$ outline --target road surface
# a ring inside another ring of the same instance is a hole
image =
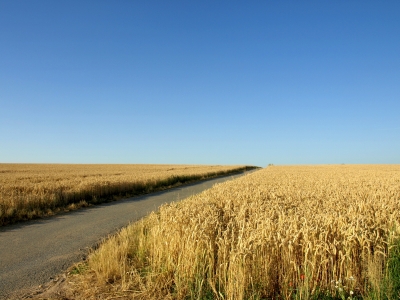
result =
[[[47,283],[74,263],[81,261],[88,254],[88,249],[96,245],[104,238],[133,221],[138,220],[156,209],[162,204],[180,200],[203,191],[218,183],[223,182],[253,171],[211,179],[163,191],[82,209],[48,218],[26,222],[0,228],[0,299],[9,299],[26,292],[31,288]]]

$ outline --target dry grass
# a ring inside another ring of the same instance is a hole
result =
[[[0,225],[22,220],[30,219],[40,216],[52,214],[62,209],[75,209],[82,206],[154,191],[187,182],[211,177],[245,169],[245,166],[211,166],[189,165],[77,165],[55,164],[0,164]]]
[[[386,166],[354,166],[270,167],[232,181],[220,184],[200,194],[179,202],[163,206],[159,211],[124,229],[106,241],[90,255],[88,263],[79,266],[71,273],[82,273],[69,278],[75,284],[77,299],[168,299],[308,299],[325,295],[339,299],[359,297],[379,299],[394,299],[388,291],[380,291],[385,280],[388,255],[400,233],[400,165]],[[88,269],[83,272],[78,271],[83,267]]]

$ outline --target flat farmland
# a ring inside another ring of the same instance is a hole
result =
[[[242,166],[214,166],[192,165],[101,165],[89,164],[85,165],[75,164],[0,164],[0,226],[18,221],[51,215],[60,211],[70,210],[89,205],[156,191],[194,181],[242,171],[252,167]]]
[[[167,204],[145,218],[125,228],[105,242],[89,256],[87,261],[76,266],[70,271],[69,280],[69,299],[180,299],[400,299],[400,165],[340,165],[335,166],[272,166],[237,179],[216,185],[210,189],[179,202]]]

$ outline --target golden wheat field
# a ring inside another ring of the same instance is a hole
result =
[[[399,276],[400,194],[400,165],[341,165],[337,166],[272,166],[234,180],[217,185],[206,191],[182,201],[162,206],[160,210],[122,230],[90,254],[88,262],[77,265],[71,270],[69,279],[77,299],[164,299],[322,299],[398,299],[400,288]]]
[[[116,165],[42,164],[0,164],[0,226],[15,221],[51,214],[61,209],[72,209],[81,206],[134,195],[154,191],[190,181],[212,177],[246,169],[246,166],[213,166],[191,165]]]

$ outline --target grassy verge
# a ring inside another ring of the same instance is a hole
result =
[[[68,173],[68,177],[73,178],[74,182],[68,178],[71,182],[64,183],[66,178],[55,178],[53,180],[46,178],[47,174],[31,175],[24,179],[29,182],[25,186],[21,183],[7,186],[5,183],[1,188],[0,199],[0,226],[2,226],[16,222],[26,220],[52,215],[62,211],[73,210],[87,206],[116,200],[157,191],[197,181],[225,175],[234,174],[249,170],[256,168],[251,166],[225,167],[220,166],[209,170],[206,168],[198,170],[189,167],[181,168],[181,170],[169,172],[172,168],[159,173],[155,172],[133,178],[129,177],[115,180],[108,180],[106,176],[101,177],[102,174],[96,174],[101,180],[97,179],[87,183],[85,178],[89,175],[82,175],[82,181],[77,181],[74,177],[73,173]],[[114,172],[118,171],[117,167]]]
[[[384,267],[378,266],[382,268],[375,278],[373,276],[368,283],[368,291],[366,299],[375,300],[393,300],[400,299],[400,240],[389,241],[389,252],[386,259],[384,263]]]

